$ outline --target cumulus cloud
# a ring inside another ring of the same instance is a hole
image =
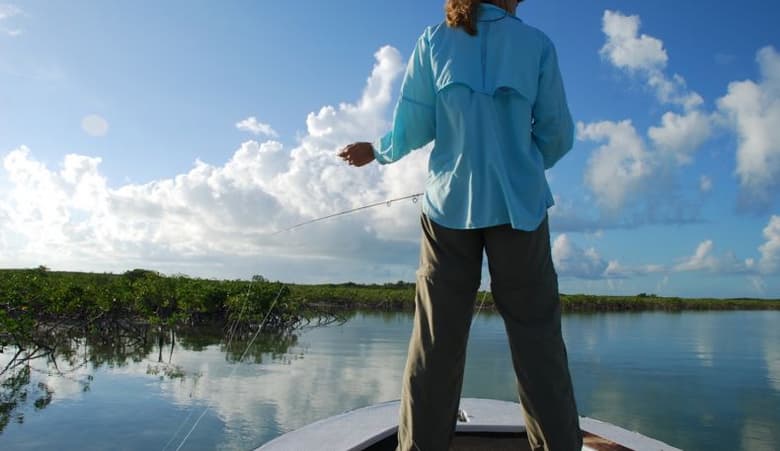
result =
[[[682,106],[688,111],[702,104],[703,100],[699,94],[688,90],[684,78],[678,74],[668,77],[663,72],[669,59],[663,43],[660,39],[644,34],[638,34],[641,23],[639,16],[627,16],[619,12],[606,10],[603,16],[602,30],[606,36],[606,41],[600,52],[603,57],[616,67],[638,75],[645,78],[648,85],[655,90],[658,98],[662,103],[670,103]]]
[[[760,246],[759,250],[761,255],[759,266],[762,272],[767,273],[776,273],[780,267],[780,216],[773,215],[768,224],[763,231],[763,235],[766,240],[766,242]]]
[[[552,255],[556,270],[561,277],[571,277],[587,279],[597,279],[603,277],[608,265],[593,247],[586,249],[581,248],[566,234],[561,234],[554,241],[552,245]]]
[[[749,80],[731,83],[728,87],[728,93],[717,101],[719,110],[726,117],[729,124],[736,132],[738,136],[737,164],[736,171],[742,190],[742,201],[744,205],[762,208],[768,207],[772,204],[780,176],[780,127],[776,126],[780,123],[780,54],[772,47],[765,47],[758,52],[757,57],[762,79],[759,83]]]
[[[119,261],[198,274],[189,264],[204,268],[199,274],[247,275],[247,268],[224,268],[237,260],[250,267],[270,259],[285,267],[318,259],[322,272],[331,267],[354,269],[356,280],[365,280],[366,261],[380,261],[386,266],[373,269],[385,273],[400,262],[414,264],[414,243],[418,238],[419,205],[407,202],[309,226],[306,231],[277,234],[273,233],[293,224],[339,211],[423,190],[426,152],[417,152],[391,167],[372,166],[358,169],[347,166],[335,156],[339,148],[352,141],[374,139],[387,129],[386,118],[393,95],[393,85],[405,67],[398,50],[384,46],[375,55],[376,63],[358,102],[327,106],[307,118],[308,133],[290,150],[277,141],[245,141],[223,165],[197,161],[189,172],[146,183],[109,187],[100,170],[101,159],[80,155],[67,155],[59,168],[52,168],[37,160],[31,150],[23,146],[8,153],[2,161],[10,187],[0,199],[0,236],[6,245],[0,255],[0,265],[44,264],[84,269],[104,269],[103,264]]]
[[[268,124],[260,122],[253,116],[236,123],[235,125],[237,129],[251,133],[257,136],[266,136],[276,138],[280,135]]]
[[[5,157],[3,164],[13,188],[0,204],[0,208],[8,219],[3,225],[7,236],[9,231],[27,238],[25,248],[28,252],[44,254],[55,249],[65,255],[70,255],[91,239],[91,221],[102,216],[104,209],[104,195],[107,191],[105,179],[96,172],[100,159],[70,154],[65,157],[61,171],[53,173],[41,163],[30,158],[30,150],[24,146],[11,152]],[[90,218],[85,220],[76,219],[86,214]]]
[[[610,260],[604,272],[604,275],[609,278],[626,278],[651,274],[665,273],[667,270],[664,265],[652,264],[648,264],[636,266],[627,266],[616,260]]]
[[[558,274],[562,277],[569,277],[592,280],[599,279],[615,280],[644,275],[663,273],[667,272],[667,268],[663,265],[651,264],[632,266],[625,265],[616,260],[606,261],[593,246],[584,249],[576,244],[569,234],[561,234],[552,242],[552,257]]]
[[[647,82],[649,86],[655,89],[658,100],[664,104],[673,104],[681,106],[687,111],[692,110],[702,105],[704,100],[698,93],[688,90],[686,80],[681,76],[675,73],[671,78],[667,78],[662,72],[655,72],[648,74]]]
[[[652,89],[661,103],[683,108],[682,112],[666,112],[661,118],[660,124],[649,128],[647,140],[640,135],[630,120],[616,121],[604,121],[588,124],[578,123],[578,139],[585,141],[607,142],[593,152],[585,171],[585,185],[594,193],[600,206],[614,213],[624,208],[630,202],[635,205],[642,195],[666,190],[675,184],[668,179],[680,167],[691,163],[697,151],[712,134],[712,117],[698,109],[704,101],[699,94],[689,90],[683,77],[677,74],[669,77],[664,72],[669,58],[661,40],[639,32],[641,22],[639,16],[627,16],[621,13],[606,10],[603,17],[603,31],[607,40],[601,50],[602,57],[617,68],[639,77]]]
[[[718,267],[718,260],[712,255],[713,243],[711,240],[707,240],[699,244],[694,254],[681,263],[674,268],[679,271],[685,271],[708,270],[715,271]]]
[[[740,259],[732,252],[727,252],[721,255],[715,255],[715,243],[711,240],[705,240],[699,243],[692,255],[680,259],[678,264],[671,267],[672,272],[706,272],[714,274],[731,275],[737,274],[747,276],[752,288],[760,291],[759,288],[764,287],[762,276],[776,274],[780,267],[780,216],[772,215],[763,231],[764,243],[758,248],[760,259],[750,258]]]
[[[603,16],[603,23],[602,30],[608,38],[600,53],[617,67],[633,70],[652,70],[665,67],[668,57],[662,42],[658,39],[644,34],[639,35],[640,20],[638,16],[626,16],[618,12],[606,10]]]
[[[728,274],[746,274],[754,272],[755,266],[753,259],[739,260],[731,251],[719,257],[714,254],[714,242],[711,240],[705,240],[698,245],[693,255],[686,257],[678,264],[672,268],[678,272],[701,271],[713,273]]]
[[[685,115],[668,112],[663,115],[660,127],[649,127],[648,134],[656,149],[666,154],[678,164],[682,165],[691,163],[693,155],[698,148],[711,136],[711,122],[710,117],[696,110]]]
[[[569,234],[561,234],[553,241],[552,248],[553,259],[560,276],[594,280],[595,279],[618,280],[657,274],[664,277],[659,288],[668,283],[669,276],[674,273],[697,272],[715,275],[737,275],[746,276],[751,287],[758,289],[759,283],[763,284],[762,276],[775,275],[780,269],[780,216],[774,215],[762,232],[766,241],[759,248],[760,258],[738,258],[731,250],[717,255],[715,241],[705,240],[700,242],[691,255],[680,258],[677,263],[671,265],[648,263],[636,265],[627,265],[615,259],[607,260],[593,247],[585,249],[577,245]]]
[[[569,233],[560,234],[552,243],[553,260],[560,276],[591,280],[604,279],[608,282],[650,275],[659,275],[663,276],[657,287],[658,291],[668,284],[670,275],[674,273],[695,272],[717,275],[745,276],[752,289],[758,289],[765,286],[763,277],[777,274],[780,269],[780,216],[774,214],[763,231],[765,241],[758,249],[761,258],[740,258],[733,252],[716,253],[715,241],[709,240],[701,241],[696,247],[692,254],[678,259],[676,264],[657,264],[653,263],[635,264],[625,264],[615,259],[606,260],[593,246],[585,249],[577,244]]]
[[[610,210],[617,210],[623,207],[629,198],[640,191],[655,170],[655,164],[630,120],[616,122],[609,121],[587,124],[579,123],[577,127],[578,140],[607,141],[604,145],[595,150],[587,164],[585,171],[585,183],[597,197],[597,201],[604,207]]]
[[[108,133],[109,127],[108,121],[104,118],[95,114],[91,114],[84,117],[81,122],[81,126],[84,132],[85,132],[91,136],[98,137],[104,136]]]

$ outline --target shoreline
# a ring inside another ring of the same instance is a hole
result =
[[[742,310],[780,310],[780,299],[735,298],[720,299],[714,298],[696,298],[664,297],[641,293],[635,296],[576,294],[560,294],[562,313],[665,311],[696,311],[719,310],[727,311]],[[342,311],[353,309],[381,311],[414,311],[414,284],[409,283],[377,284],[368,285],[351,283],[343,284],[321,284],[317,285],[287,284],[290,289],[290,296],[302,305]],[[485,297],[482,309],[492,311],[496,310],[491,294],[479,291],[475,307],[479,307]]]
[[[198,324],[207,320],[232,320],[236,311],[249,307],[248,323],[261,318],[273,303],[275,311],[271,322],[282,327],[310,314],[359,310],[388,311],[414,311],[415,284],[402,281],[380,284],[337,283],[321,284],[299,284],[268,280],[261,276],[255,276],[250,280],[201,279],[180,275],[167,276],[153,271],[137,269],[120,274],[55,271],[40,267],[35,269],[0,269],[0,305],[4,305],[7,314],[21,314],[24,309],[28,315],[73,313],[114,314],[123,317],[138,315],[153,322]],[[666,297],[643,293],[632,296],[561,293],[562,313],[663,311],[750,310],[780,310],[780,299],[734,298],[730,299]],[[475,309],[482,305],[482,310],[496,310],[490,292],[479,292],[475,304]]]

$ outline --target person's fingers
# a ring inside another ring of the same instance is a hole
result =
[[[349,154],[354,146],[354,143],[346,145],[341,151],[340,151],[338,155],[343,157],[344,156]]]
[[[350,165],[358,167],[364,166],[373,160],[373,147],[368,143],[363,143],[359,142],[350,144],[344,147],[337,155]]]

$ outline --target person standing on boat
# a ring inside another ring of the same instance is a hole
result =
[[[561,314],[557,278],[551,255],[547,211],[554,201],[544,173],[572,148],[574,127],[567,103],[554,45],[543,32],[525,24],[515,16],[519,0],[446,0],[446,22],[426,29],[418,40],[407,67],[391,130],[374,144],[363,142],[347,145],[338,155],[354,167],[375,161],[386,165],[433,141],[423,206],[421,252],[416,288],[415,317],[404,378],[398,437],[400,450],[447,450],[454,433],[464,371],[467,340],[480,282],[483,250],[487,253],[494,302],[505,323],[532,450],[563,451],[581,450],[582,439],[561,327]]]

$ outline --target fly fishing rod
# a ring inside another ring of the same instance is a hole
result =
[[[291,231],[314,223],[364,210],[377,207],[383,205],[391,206],[395,202],[411,199],[415,204],[424,193],[421,192],[384,201],[372,203],[355,208],[338,212],[299,223],[285,229],[283,229],[273,233],[272,236]],[[488,291],[484,291],[474,319],[476,319],[480,314],[485,303]]]
[[[414,194],[405,196],[365,205],[355,208],[338,212],[299,223],[287,228],[274,232],[272,236],[291,231],[304,226],[329,219],[353,213],[359,211],[374,208],[383,205],[390,206],[396,202],[411,199],[415,204],[424,193],[416,193]]]
[[[383,205],[391,206],[393,203],[410,199],[416,203],[423,193],[416,193],[414,194],[365,205],[355,208],[338,212],[299,223],[292,226],[273,233],[272,235],[276,235],[294,230],[307,225],[333,218],[376,207]],[[272,311],[282,294],[284,285],[272,303],[266,315],[241,356],[231,372],[229,378],[233,376],[270,316]],[[176,449],[178,451],[182,448],[199,424],[202,419],[209,410],[208,405],[201,413],[190,429],[184,437]],[[171,439],[165,446],[163,450],[167,449],[179,433],[184,425],[191,417],[194,410],[192,410]],[[236,326],[246,306],[253,281],[250,284],[239,318],[236,323]],[[229,332],[228,348],[233,337],[235,331],[233,326]]]

